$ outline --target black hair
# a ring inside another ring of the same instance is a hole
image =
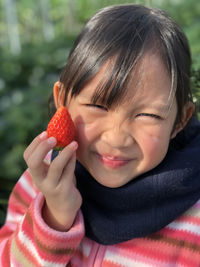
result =
[[[97,89],[93,98],[94,103],[99,102],[109,107],[114,104],[118,104],[126,93],[130,78],[130,73],[134,72],[136,66],[145,53],[152,50],[158,52],[171,78],[172,91],[176,96],[178,110],[176,123],[181,122],[183,108],[186,103],[192,100],[192,95],[190,87],[190,78],[191,56],[187,38],[178,25],[162,10],[134,4],[124,4],[111,6],[101,9],[88,20],[80,34],[76,40],[70,54],[66,65],[60,77],[60,81],[63,85],[63,89],[65,94],[65,101],[69,91],[72,97],[78,95],[85,85],[100,69],[103,65],[111,59],[115,60],[110,71],[110,76]]]

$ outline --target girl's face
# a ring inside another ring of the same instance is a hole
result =
[[[77,152],[77,158],[81,163],[99,183],[105,186],[114,188],[119,187],[127,183],[133,179],[157,166],[163,159],[167,152],[177,112],[178,111],[175,98],[170,109],[167,113],[162,112],[167,109],[167,106],[171,83],[169,76],[163,64],[158,56],[151,54],[146,54],[143,60],[143,64],[142,71],[139,82],[134,83],[134,79],[125,98],[119,106],[108,109],[101,105],[91,105],[91,99],[96,88],[103,75],[105,77],[106,67],[105,65],[98,73],[83,89],[79,95],[74,98],[69,99],[67,104],[68,108],[76,127],[76,139],[79,145]],[[137,85],[137,89],[135,91],[135,85]]]

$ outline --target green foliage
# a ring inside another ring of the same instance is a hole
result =
[[[2,89],[0,91],[0,109],[1,113],[0,122],[0,141],[3,146],[1,146],[0,163],[1,161],[0,170],[1,175],[10,179],[16,179],[20,174],[22,170],[25,166],[23,162],[23,152],[28,143],[39,133],[46,128],[48,117],[48,112],[47,104],[54,82],[59,79],[59,74],[70,49],[72,40],[68,36],[68,39],[46,44],[23,46],[23,52],[17,56],[4,53],[2,56],[2,63],[0,67]]]
[[[200,15],[200,1],[196,0],[189,0],[191,1],[183,0],[178,0],[176,1],[172,0],[168,0],[166,1],[162,1],[162,8],[163,8],[168,11],[168,12],[177,22],[183,29],[185,33],[189,40],[192,54],[193,56],[193,67],[200,69],[200,47],[199,43],[200,39],[200,25],[199,21]]]
[[[199,114],[200,117],[200,68],[198,69],[196,69],[193,65],[191,76],[191,86],[193,93],[194,99],[194,103],[195,101],[197,111]]]
[[[120,0],[103,0],[99,1],[93,0],[79,0],[81,1],[77,1],[76,10],[76,18],[80,21],[84,23],[85,21],[99,9],[110,5],[121,4],[128,3]],[[144,0],[137,1],[131,0],[127,2],[130,3],[134,3],[146,5],[150,5],[152,1]]]

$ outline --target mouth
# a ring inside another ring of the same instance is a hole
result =
[[[106,166],[110,168],[116,168],[124,166],[129,163],[129,162],[133,160],[132,159],[128,159],[121,157],[117,157],[106,155],[96,154],[100,161]]]

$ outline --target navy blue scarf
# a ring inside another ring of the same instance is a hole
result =
[[[161,229],[171,222],[193,205],[200,197],[200,123],[194,118],[185,129],[179,133],[175,139],[171,141],[168,152],[165,158],[159,166],[133,180],[127,184],[119,188],[109,188],[101,185],[97,182],[93,178],[81,164],[77,162],[75,173],[77,180],[77,186],[83,198],[82,210],[84,218],[86,233],[87,237],[101,244],[110,245],[115,244],[140,237],[144,237],[153,233]]]

